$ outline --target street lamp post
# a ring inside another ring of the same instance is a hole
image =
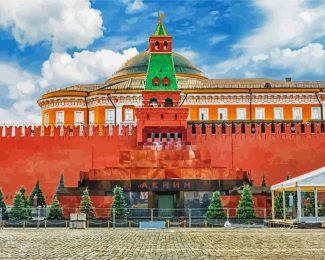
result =
[[[37,208],[37,228],[39,228],[40,224],[40,211],[41,207],[40,204]]]
[[[33,205],[36,209],[38,203],[37,202],[38,198],[36,194],[35,194],[33,198]]]

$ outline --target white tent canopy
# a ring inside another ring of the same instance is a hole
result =
[[[289,188],[300,187],[324,187],[325,185],[325,167],[323,167],[305,174],[286,181],[276,184],[271,186],[271,191],[278,190]]]
[[[320,198],[324,197],[325,185],[325,167],[323,167],[318,169],[286,181],[271,186],[272,204],[272,217],[274,220],[276,216],[275,211],[275,193],[278,192],[282,197],[283,210],[280,217],[283,220],[296,218],[294,219],[298,222],[311,222],[316,223],[321,222],[325,222],[325,215],[319,206],[322,204]],[[277,213],[277,217],[279,220],[279,213]]]

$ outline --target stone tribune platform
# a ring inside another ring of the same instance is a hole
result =
[[[325,230],[270,229],[266,228],[260,229],[236,229],[232,228],[226,229],[222,228],[214,229],[181,229],[159,230],[113,229],[88,229],[84,230],[54,229],[8,229],[0,230],[0,259],[323,259],[325,254],[324,240]]]

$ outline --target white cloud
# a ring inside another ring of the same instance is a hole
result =
[[[263,77],[264,70],[280,70],[294,77],[298,77],[307,75],[311,76],[320,76],[325,75],[325,50],[323,45],[319,43],[311,43],[301,48],[274,48],[265,53],[261,53],[253,56],[244,55],[234,59],[227,60],[211,67],[205,67],[206,71],[209,76],[218,77],[226,75],[230,77]]]
[[[31,101],[20,101],[16,103],[12,106],[8,108],[5,109],[0,107],[0,124],[16,124],[20,125],[25,124],[40,124],[41,122],[41,114],[40,110],[37,106],[36,102],[33,100],[29,100]],[[34,104],[28,104],[24,102],[31,102]]]
[[[99,80],[104,80],[111,76],[111,74],[120,68],[122,64],[139,52],[134,48],[129,49],[125,50],[121,53],[105,49],[93,52],[87,51],[76,52],[71,56],[67,53],[52,53],[47,61],[44,62],[42,66],[42,78],[40,82],[42,87],[49,87],[66,86],[70,84],[87,83],[93,83]]]
[[[104,46],[108,47],[109,49],[116,50],[121,50],[137,46],[148,42],[148,35],[144,34],[139,34],[141,35],[137,35],[135,38],[131,38],[127,36],[116,36],[108,37]]]
[[[133,13],[146,9],[147,7],[143,2],[143,0],[118,0],[121,2],[126,5],[126,13]]]
[[[9,93],[9,99],[19,99],[27,95],[34,93],[36,88],[35,85],[36,76],[29,73],[29,72],[25,71],[16,64],[12,63],[8,63],[0,62],[0,75],[4,75],[0,79],[0,86],[8,87]]]
[[[132,2],[130,2],[128,3],[126,11],[128,13],[132,13],[145,9],[146,7],[143,2],[142,0],[134,0],[133,4]]]
[[[138,53],[137,48],[129,48],[120,53],[105,49],[93,52],[87,51],[75,52],[72,56],[65,52],[59,53],[55,52],[51,54],[48,60],[43,63],[41,75],[36,75],[24,70],[17,64],[0,62],[0,75],[6,75],[0,78],[0,87],[6,87],[9,93],[8,96],[2,96],[0,107],[0,124],[5,123],[40,123],[40,115],[41,113],[36,101],[42,94],[44,87],[66,87],[72,84],[101,82],[110,77],[112,73],[119,69],[126,61]]]
[[[0,87],[5,87],[8,89],[9,93],[7,97],[2,96],[2,101],[0,105],[0,124],[5,123],[40,123],[40,111],[36,103],[37,93],[39,89],[37,82],[37,76],[25,71],[18,65],[14,63],[6,63],[0,62],[0,75],[4,75],[0,79]]]
[[[221,42],[229,37],[228,35],[215,35],[209,38],[210,47],[211,46],[215,45]]]
[[[184,56],[188,59],[193,62],[197,61],[200,57],[200,54],[194,51],[189,47],[185,47],[183,48],[177,49],[174,51]]]
[[[0,0],[0,27],[3,27],[11,31],[15,39],[22,48],[27,45],[34,45],[43,42],[50,42],[54,50],[64,50],[71,47],[83,48],[89,45],[97,38],[102,37],[103,23],[100,11],[91,8],[90,0],[48,0],[44,1],[40,0],[30,0],[26,1],[16,0]]]
[[[260,27],[255,30],[250,36],[246,37],[233,47],[234,57],[213,66],[206,67],[207,73],[210,77],[248,77],[252,76],[263,77],[267,71],[272,69],[289,73],[294,77],[308,75],[324,75],[324,46],[320,43],[320,38],[325,36],[325,5],[321,5],[310,7],[307,0],[297,0],[283,1],[265,0],[261,1],[255,0],[255,5],[262,10],[266,18],[266,22]]]
[[[258,54],[252,57],[252,60],[256,62],[263,61],[267,60],[269,57],[268,55],[261,53],[259,54]]]
[[[325,75],[325,54],[324,45],[317,43],[311,43],[304,47],[297,49],[291,49],[289,48],[272,50],[269,58],[267,61],[271,68],[275,68],[279,67],[290,70],[294,72],[296,76],[300,76],[307,73],[310,75]]]

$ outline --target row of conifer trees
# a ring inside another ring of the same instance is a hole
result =
[[[19,220],[26,220],[31,219],[32,209],[35,205],[43,209],[47,208],[46,202],[38,180],[29,198],[26,197],[26,190],[24,186],[21,186],[14,196],[13,200],[13,204],[8,213],[7,207],[4,201],[3,191],[0,188],[0,214],[2,217],[2,219]],[[49,211],[46,217],[48,219],[54,219],[58,220],[60,219],[64,219],[64,213],[60,203],[56,195],[55,194],[51,205],[48,209]],[[80,204],[80,212],[94,212],[90,199],[88,189],[86,188],[83,195],[82,200]],[[37,203],[34,202],[35,195],[37,198]]]
[[[37,182],[29,198],[26,197],[26,189],[22,185],[16,193],[13,200],[13,205],[8,213],[7,207],[4,201],[3,191],[0,188],[0,214],[2,219],[19,220],[26,220],[31,219],[32,209],[34,205],[34,197],[37,196],[37,201],[36,206],[42,209],[47,208],[46,202],[38,181]],[[127,205],[123,190],[121,187],[116,187],[114,190],[114,201],[112,207],[114,210],[116,219],[124,219],[128,217]],[[92,204],[89,194],[88,187],[83,192],[82,199],[80,203],[79,210],[81,213],[85,213],[88,219],[95,219],[95,210]],[[48,215],[45,217],[50,220],[57,220],[64,219],[64,212],[58,199],[55,194],[51,206],[47,209],[49,210]],[[113,210],[111,213],[111,219],[113,216]]]
[[[9,213],[7,213],[7,209],[3,197],[2,191],[0,189],[0,208],[2,212],[2,218],[8,218],[12,220],[25,220],[31,218],[31,208],[33,207],[35,194],[37,197],[37,206],[43,208],[47,207],[46,202],[38,181],[37,182],[28,200],[25,194],[26,190],[22,185],[15,194],[12,207]],[[242,191],[241,198],[237,210],[237,217],[241,219],[254,219],[256,216],[254,206],[252,193],[249,186],[245,185]],[[113,211],[116,219],[127,219],[129,216],[126,200],[124,194],[123,188],[119,187],[115,187],[114,191],[114,199],[111,212],[111,218],[113,218]],[[211,219],[226,219],[227,217],[225,210],[218,191],[215,191],[213,195],[212,199],[207,211],[206,218]],[[88,219],[93,219],[97,217],[89,195],[88,189],[86,188],[83,193],[82,199],[79,208],[81,213],[85,213]],[[49,212],[47,219],[64,219],[64,212],[55,194],[51,205],[49,208]]]

